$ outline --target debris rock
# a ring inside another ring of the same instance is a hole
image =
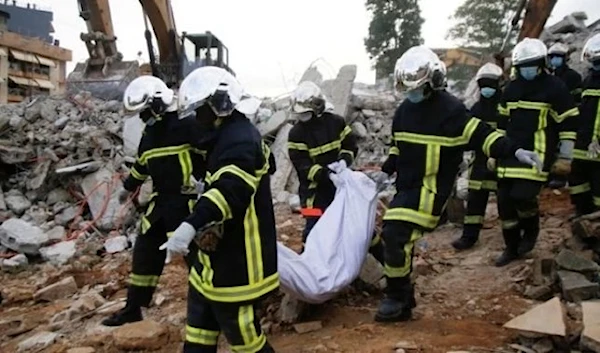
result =
[[[369,134],[366,127],[361,123],[359,122],[354,122],[351,126],[353,132],[358,138],[363,139],[369,136]]]
[[[521,332],[530,333],[538,333],[548,335],[552,335],[564,337],[566,336],[566,327],[565,323],[564,310],[559,298],[556,297],[552,299],[511,320],[504,325],[505,328],[513,329]]]
[[[553,293],[551,286],[547,285],[541,285],[539,286],[527,286],[524,293],[524,296],[529,299],[538,300],[548,300],[552,297]]]
[[[36,334],[23,341],[18,344],[18,351],[22,352],[30,350],[34,350],[38,351],[43,349],[49,346],[54,343],[59,336],[57,333],[43,331]]]
[[[72,348],[67,350],[66,353],[94,353],[97,351],[92,347],[75,347],[77,348]]]
[[[300,334],[312,332],[320,330],[323,326],[321,321],[311,321],[313,322],[309,322],[294,324],[293,326],[295,331]]]
[[[28,209],[32,206],[31,202],[19,191],[15,189],[8,191],[5,195],[5,201],[8,208],[16,214],[21,215]]]
[[[323,82],[322,87],[325,95],[332,100],[332,103],[335,108],[334,113],[343,117],[347,116],[352,97],[353,84],[357,74],[357,65],[346,65],[341,68],[335,80]]]
[[[19,219],[12,218],[5,221],[0,227],[0,244],[10,249],[20,253],[24,253],[30,255],[37,255],[41,246],[48,242],[48,236],[39,228]]]
[[[61,241],[65,238],[66,234],[66,229],[62,226],[56,226],[46,233],[50,242],[57,241]]]
[[[383,266],[370,254],[368,254],[362,267],[359,276],[360,279],[365,282],[372,285],[376,285],[381,279],[384,275],[383,270]]]
[[[300,212],[301,208],[301,203],[299,195],[291,195],[288,202],[290,207],[293,212]]]
[[[62,265],[68,262],[75,254],[76,249],[75,246],[75,240],[69,241],[60,242],[48,247],[40,248],[40,253],[43,259],[55,265]]]
[[[399,341],[401,342],[397,342],[394,347],[396,349],[413,350],[417,350],[419,349],[417,345],[411,342],[403,341]]]
[[[556,262],[559,267],[566,270],[578,272],[596,272],[600,271],[600,266],[592,261],[582,257],[572,251],[567,249],[563,249],[556,258]]]
[[[50,302],[59,299],[64,299],[69,297],[77,292],[78,288],[74,278],[72,277],[67,277],[67,278],[46,287],[40,290],[35,293],[34,298],[38,301],[46,301]]]
[[[293,168],[293,166],[288,154],[287,144],[289,132],[292,128],[292,124],[286,124],[280,129],[274,142],[271,146],[271,150],[275,159],[277,168],[275,173],[271,178],[271,189],[273,195],[277,195],[281,192],[284,191]]]
[[[126,324],[114,330],[112,334],[117,348],[125,350],[147,350],[151,351],[158,350],[166,344],[168,340],[168,333],[166,329],[158,323],[147,320]]]
[[[598,283],[592,283],[583,275],[579,273],[567,271],[558,271],[558,276],[565,299],[570,301],[577,302],[588,299],[595,298],[598,293],[600,286]]]
[[[263,122],[260,123],[257,127],[262,136],[265,136],[276,133],[288,120],[288,112],[284,110],[279,110],[281,111],[276,112],[269,118]]]
[[[534,344],[532,348],[533,348],[536,353],[549,353],[553,351],[554,349],[553,343],[551,339],[549,338],[543,338]]]
[[[301,301],[294,298],[288,294],[285,294],[282,299],[278,314],[279,320],[283,323],[294,323],[298,320],[301,315],[303,310],[305,307],[305,303],[301,302]]]
[[[59,189],[54,189],[49,192],[46,198],[46,203],[48,206],[52,206],[57,203],[60,202],[66,202],[70,200],[70,196],[68,192],[61,188],[57,188]]]
[[[111,254],[123,251],[128,248],[128,238],[125,236],[118,236],[116,237],[112,237],[106,240],[104,244],[104,246],[107,252]]]
[[[67,225],[76,218],[79,212],[78,208],[74,206],[71,206],[66,208],[56,215],[54,219],[57,225],[65,226]]]
[[[581,303],[583,314],[583,331],[581,337],[581,346],[596,352],[600,352],[600,301],[586,301]]]
[[[16,273],[21,271],[25,269],[28,264],[28,260],[26,256],[22,254],[18,254],[8,259],[4,259],[1,263],[1,268],[5,271],[11,273]]]

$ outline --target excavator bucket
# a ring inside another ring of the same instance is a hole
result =
[[[67,78],[67,92],[71,94],[76,94],[83,91],[90,92],[94,97],[105,100],[122,100],[123,94],[129,83],[140,75],[139,63],[136,61],[119,61],[102,68],[92,67],[87,63],[78,63],[73,72],[71,72]]]

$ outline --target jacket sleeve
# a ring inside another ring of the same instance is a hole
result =
[[[569,92],[567,86],[561,81],[557,79],[557,83],[552,103],[552,107],[550,114],[558,126],[560,140],[571,140],[573,141],[577,139],[577,135],[579,111],[572,96]]]
[[[269,159],[268,157],[269,165],[269,169],[268,173],[271,175],[275,175],[273,174],[275,173],[277,168],[276,165],[276,160],[273,154],[273,152],[272,154],[269,148]]]
[[[326,178],[328,174],[325,168],[318,164],[313,164],[312,158],[310,157],[308,145],[304,143],[301,137],[297,135],[293,129],[290,132],[288,140],[288,154],[298,174],[299,180],[306,181],[310,184],[312,182],[318,182]]]
[[[193,148],[191,152],[192,165],[193,165],[192,173],[195,179],[198,181],[204,180],[206,176],[207,167],[206,162],[206,151],[201,150]]]
[[[143,135],[138,148],[138,155],[136,161],[130,171],[128,176],[123,183],[123,187],[128,191],[133,192],[142,185],[149,175],[148,167],[147,162],[143,157],[143,153],[144,151],[141,146],[145,145],[147,142]]]
[[[392,123],[391,134],[391,141],[387,159],[384,163],[381,168],[382,171],[390,176],[397,172],[396,168],[397,164],[397,159],[400,153],[399,149],[396,144],[396,142],[394,138],[394,134],[396,130],[396,126],[395,124],[396,118],[399,114],[399,111],[396,111],[394,118],[394,122]]]
[[[583,85],[582,78],[580,74],[573,70],[571,70],[567,80],[567,85],[576,105],[579,105],[581,102],[582,89]]]
[[[352,129],[344,123],[343,129],[340,135],[341,144],[341,148],[338,157],[340,159],[344,159],[348,166],[352,165],[358,151],[357,141],[356,136],[352,133]]]
[[[508,124],[509,116],[509,112],[506,108],[506,106],[503,102],[498,104],[497,114],[497,118],[498,122],[497,131],[503,135],[506,135],[506,131]]]
[[[251,142],[238,142],[225,145],[221,148],[214,148],[217,156],[215,172],[208,180],[208,188],[199,199],[193,212],[186,221],[192,225],[195,229],[199,229],[208,224],[215,222],[223,222],[235,218],[243,218],[257,189],[261,179],[255,175],[256,145]]]

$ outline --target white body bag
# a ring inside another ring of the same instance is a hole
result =
[[[371,243],[375,222],[377,199],[376,183],[363,173],[344,168],[335,177],[334,183],[337,188],[334,200],[311,231],[302,254],[298,254],[281,243],[278,243],[278,269],[280,276],[281,289],[300,300],[315,304],[322,303],[330,299],[356,279],[359,274]]]

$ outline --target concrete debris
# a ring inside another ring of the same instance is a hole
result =
[[[66,234],[66,229],[62,226],[55,226],[50,230],[46,233],[50,242],[57,242],[61,241],[65,238]]]
[[[293,325],[295,331],[300,334],[312,332],[320,330],[323,326],[321,321],[314,321],[310,322],[300,323]]]
[[[288,111],[283,110],[275,113],[267,119],[258,124],[257,127],[262,136],[270,135],[276,132],[288,121],[289,115]]]
[[[600,266],[594,262],[580,256],[576,253],[572,251],[567,249],[563,249],[556,258],[555,260],[558,266],[563,269],[571,271],[580,272],[596,272],[600,271]]]
[[[113,237],[106,240],[104,244],[105,250],[106,248],[107,253],[115,253],[123,251],[128,248],[128,238],[125,236],[116,236],[118,237]]]
[[[292,124],[285,124],[277,134],[277,137],[271,147],[272,152],[276,162],[276,171],[271,178],[271,189],[273,195],[277,195],[281,192],[284,191],[290,177],[293,167],[291,160],[289,158],[287,146],[289,132],[292,128]]]
[[[51,263],[51,264],[59,266],[65,264],[75,255],[76,249],[76,244],[74,240],[57,243],[48,247],[40,248],[39,251],[43,259]]]
[[[600,287],[598,283],[591,282],[583,275],[579,273],[568,271],[558,271],[557,274],[561,285],[564,298],[569,301],[578,302],[589,299],[595,298],[597,295]]]
[[[321,86],[326,97],[330,98],[334,108],[334,113],[345,118],[348,115],[350,107],[349,106],[351,102],[353,85],[357,74],[357,65],[345,65],[339,71],[337,77],[333,80],[323,82]]]
[[[547,28],[547,31],[554,34],[564,34],[576,32],[586,32],[589,30],[585,24],[585,20],[587,20],[587,15],[582,12],[578,12],[566,16],[559,22]]]
[[[359,276],[360,279],[366,283],[373,285],[377,285],[384,275],[383,266],[370,254],[368,254],[362,267]]]
[[[18,190],[11,190],[5,194],[5,200],[7,207],[17,215],[21,215],[28,209],[32,206],[31,202]]]
[[[66,353],[94,353],[97,351],[92,347],[75,347],[77,348],[72,348],[67,350]]]
[[[396,343],[394,347],[397,351],[397,349],[412,350],[418,350],[419,348],[417,345],[411,342],[405,341],[400,341]]]
[[[554,346],[552,340],[549,338],[543,338],[534,344],[532,347],[536,353],[549,353],[554,351]]]
[[[158,323],[147,320],[138,322],[124,325],[115,329],[112,333],[116,347],[125,350],[143,350],[152,351],[160,349],[168,342],[168,331]]]
[[[556,297],[552,299],[511,320],[504,325],[504,327],[526,333],[534,333],[546,335],[560,336],[562,337],[566,336],[565,313],[559,298]]]
[[[38,301],[46,301],[51,302],[58,299],[63,299],[67,298],[76,293],[78,289],[75,281],[73,277],[67,277],[67,278],[46,287],[38,291],[34,294],[34,298]]]
[[[12,250],[29,255],[35,255],[39,254],[39,249],[49,240],[47,234],[40,228],[32,225],[22,220],[16,218],[12,218],[5,221],[0,227],[0,244]]]
[[[581,346],[597,353],[600,352],[600,301],[586,301],[581,303],[583,314],[583,331],[581,337]]]
[[[21,271],[25,269],[28,265],[28,258],[22,254],[18,254],[8,259],[5,259],[0,262],[1,266],[0,266],[2,270],[11,273],[16,273]]]
[[[295,323],[301,316],[306,304],[293,297],[288,294],[285,294],[282,299],[281,304],[278,311],[279,321],[283,323]]]
[[[54,343],[59,336],[59,334],[51,332],[44,332],[44,331],[36,334],[23,341],[18,344],[18,352],[35,351],[40,351]]]

